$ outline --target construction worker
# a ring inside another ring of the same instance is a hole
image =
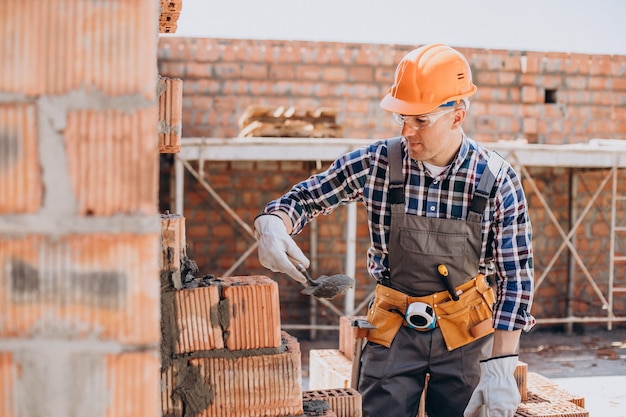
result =
[[[375,294],[366,315],[372,327],[362,352],[359,385],[365,416],[416,417],[428,374],[425,405],[428,417],[471,417],[486,412],[489,417],[513,416],[521,399],[513,373],[518,363],[518,343],[521,332],[532,328],[533,262],[531,225],[521,181],[514,169],[499,156],[466,136],[461,126],[469,109],[469,97],[476,93],[468,60],[456,50],[440,43],[417,48],[403,57],[396,70],[394,84],[380,103],[401,127],[402,137],[379,141],[341,156],[325,171],[299,183],[281,197],[269,203],[254,221],[260,262],[271,271],[286,273],[297,281],[306,282],[296,265],[309,266],[309,261],[291,237],[317,216],[349,202],[362,202],[367,212],[371,243],[367,256],[368,273],[377,281]]]

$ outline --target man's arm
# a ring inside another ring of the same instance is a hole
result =
[[[271,213],[278,216],[282,219],[286,229],[288,235],[291,235],[291,233],[293,229],[293,225],[292,221],[289,217],[288,214],[281,210],[276,210]]]
[[[519,353],[518,352],[518,346],[521,333],[521,329],[519,330],[508,331],[506,330],[500,330],[496,329],[494,333],[493,344],[492,350],[491,357],[497,357],[515,354]]]

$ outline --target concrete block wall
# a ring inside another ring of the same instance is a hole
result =
[[[237,121],[250,104],[302,108],[332,107],[338,109],[337,119],[346,137],[379,139],[400,134],[390,116],[380,109],[379,102],[392,83],[396,64],[403,55],[417,45],[382,45],[295,41],[210,39],[168,37],[159,40],[158,63],[161,75],[183,79],[183,137],[232,137],[238,134]],[[626,86],[623,80],[626,70],[626,56],[576,54],[458,48],[468,57],[479,89],[464,127],[469,136],[483,142],[526,138],[529,143],[556,144],[583,143],[594,137],[626,139]],[[297,162],[213,161],[203,164],[203,174],[208,182],[240,217],[250,224],[266,202],[277,197],[291,185],[330,163]],[[219,274],[229,268],[254,241],[221,208],[192,176],[186,173],[184,202],[190,252],[203,273]],[[566,234],[574,220],[569,207],[582,211],[598,183],[608,172],[528,167]],[[609,272],[607,227],[610,207],[605,199],[611,185],[604,188],[601,207],[591,209],[576,236],[578,251],[602,289],[606,291]],[[318,218],[317,242],[319,255],[316,265],[318,275],[344,271],[346,209],[340,208],[330,216]],[[534,313],[546,317],[563,317],[566,313],[567,281],[572,257],[566,249],[557,256],[549,275],[538,290]],[[300,286],[281,274],[274,274],[260,267],[255,253],[237,268],[236,274],[268,274],[279,282],[283,323],[308,323],[311,313],[308,299],[299,293]],[[535,235],[537,276],[541,275],[562,243],[561,235],[526,181]],[[365,253],[369,243],[365,214],[358,209],[357,246],[357,303],[369,295],[374,286],[365,269]],[[606,311],[578,265],[574,264],[576,314],[606,316]],[[173,170],[163,163],[164,170],[160,199],[163,209],[173,207],[169,182]],[[311,229],[307,229],[295,238],[306,253],[310,253]],[[321,306],[317,323],[336,325],[337,317]],[[626,193],[624,173],[619,172],[618,193]],[[616,297],[616,312],[626,313],[623,297]],[[617,264],[616,277],[626,277],[625,267]],[[342,296],[332,301],[342,308]]]
[[[45,415],[51,417],[78,415],[117,417],[155,416],[159,411],[160,344],[158,180],[156,66],[159,6],[154,0],[102,0],[60,0],[38,1],[6,0],[0,3],[0,215],[0,413],[5,417]]]

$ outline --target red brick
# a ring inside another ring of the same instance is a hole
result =
[[[356,335],[354,330],[355,330],[352,326],[352,321],[356,319],[366,319],[366,316],[341,316],[339,320],[339,351],[343,354],[349,359],[352,360],[353,358],[355,338]]]
[[[178,339],[175,345],[174,353],[181,354],[206,351],[224,348],[224,336],[220,321],[219,310],[220,296],[218,287],[214,286],[181,290],[174,293],[175,312]],[[168,302],[169,298],[165,297],[163,302]]]
[[[161,279],[161,286],[167,288],[172,286],[176,289],[181,289],[181,259],[186,258],[186,245],[185,218],[180,215],[172,214],[161,215],[161,255],[160,259]],[[163,282],[164,275],[168,277],[168,282]]]
[[[356,390],[352,388],[343,388],[341,389],[332,389],[310,390],[303,392],[303,402],[311,401],[315,400],[320,401],[326,401],[338,417],[362,417],[362,398],[360,393]]]
[[[337,349],[309,349],[309,390],[351,388],[352,365],[352,361]]]
[[[521,92],[522,103],[538,103],[543,102],[543,98],[540,93],[540,89],[536,87],[530,86],[523,86]]]
[[[280,307],[278,295],[278,284],[273,280],[264,276],[238,276],[233,277],[224,277],[220,278],[222,289],[223,298],[228,309],[229,318],[224,330],[227,334],[226,345],[229,350],[237,350],[279,347],[281,342],[280,317]]]
[[[0,167],[0,214],[27,213],[33,213],[40,209],[43,198],[43,189],[38,151],[37,132],[37,112],[35,106],[31,104],[2,104],[0,108]]]
[[[212,78],[213,74],[214,63],[198,62],[186,62],[184,70],[184,76],[189,79],[195,79]]]
[[[176,417],[183,417],[184,409],[182,400],[182,396],[174,394],[174,391],[177,387],[177,376],[179,376],[179,367],[182,361],[174,361],[173,364],[169,365],[161,371],[161,411],[163,416]]]
[[[217,278],[206,287],[188,288],[174,292],[174,299],[164,298],[166,303],[175,303],[170,307],[176,316],[176,345],[172,350],[176,355],[188,353],[224,349],[225,347],[230,350],[271,349],[278,349],[281,345],[280,312],[277,283],[266,276],[238,276]]]
[[[122,343],[147,344],[160,342],[159,312],[158,247],[159,238],[157,234],[138,235],[128,234],[94,234],[48,237],[31,235],[23,238],[0,237],[0,338],[18,338],[29,337],[47,325],[62,326],[73,331],[72,339],[97,338],[101,340],[115,340]]]
[[[108,405],[106,412],[106,417],[151,417],[160,415],[160,409],[159,405],[160,393],[159,385],[154,382],[159,381],[161,361],[157,352],[137,352],[106,356],[106,381],[107,391],[101,393],[101,401]],[[97,394],[95,399],[91,395],[89,401],[97,400]]]
[[[564,389],[560,388],[557,383],[538,373],[534,372],[527,372],[527,387],[530,392],[535,395],[540,394],[550,395],[550,399],[569,402],[583,408],[585,407],[585,398],[571,393]]]
[[[345,82],[347,79],[347,71],[345,67],[327,66],[322,69],[322,80],[329,82]]]
[[[514,375],[516,382],[520,395],[522,401],[526,401],[528,396],[527,388],[528,386],[528,365],[522,361],[518,361],[517,365],[514,371]]]
[[[19,368],[13,359],[13,352],[0,352],[0,414],[4,417],[18,417],[14,412],[16,408],[15,405],[15,382],[20,372]]]
[[[138,93],[150,100],[155,99],[155,87],[156,69],[155,62],[159,12],[153,0],[117,1],[114,7],[103,7],[98,3],[81,0],[79,8],[74,0],[53,0],[42,2],[26,2],[19,0],[7,0],[0,3],[0,37],[5,55],[0,64],[0,90],[4,92],[19,93],[32,96],[66,93],[83,88],[90,88],[112,96]]]
[[[145,215],[157,214],[158,188],[158,142],[154,122],[157,118],[156,108],[152,107],[130,113],[114,110],[93,111],[87,110],[69,112],[67,126],[64,132],[68,158],[68,169],[76,197],[79,215],[108,216],[119,213],[141,213]]]
[[[303,414],[302,401],[301,368],[300,347],[296,339],[283,332],[283,339],[286,343],[285,351],[279,354],[236,357],[218,357],[191,359],[189,365],[199,370],[201,379],[196,384],[205,384],[207,392],[212,393],[213,401],[204,411],[196,415],[200,417],[261,416],[299,415]]]
[[[160,76],[158,85],[159,93],[159,116],[158,120],[159,148],[159,153],[176,153],[180,152],[182,131],[182,99],[183,83],[181,79],[173,79]]]
[[[300,80],[312,81],[316,81],[320,80],[322,75],[322,69],[317,65],[310,64],[312,65],[299,65],[295,67],[296,74],[296,78]]]
[[[218,63],[213,64],[213,72],[215,77],[223,79],[233,79],[237,78],[237,79],[241,78],[242,74],[241,69],[241,65],[238,63],[226,62]]]

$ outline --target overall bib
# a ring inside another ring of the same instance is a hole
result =
[[[429,374],[426,402],[426,410],[429,417],[461,417],[480,376],[479,360],[489,356],[491,348],[491,320],[484,320],[489,326],[489,335],[480,337],[459,347],[452,347],[446,342],[439,325],[425,332],[408,327],[403,316],[406,304],[388,323],[398,323],[391,326],[394,335],[388,347],[375,343],[369,338],[362,354],[362,364],[358,388],[363,397],[364,416],[381,416],[416,417],[421,394],[425,384],[425,376]],[[469,212],[466,220],[416,216],[405,213],[404,184],[400,138],[389,140],[390,198],[392,214],[389,247],[390,279],[377,286],[377,295],[409,296],[407,303],[434,294],[448,294],[448,290],[438,271],[438,265],[445,265],[448,272],[447,277],[457,288],[478,276],[482,235],[482,219],[486,201],[485,196],[481,196]],[[427,201],[427,210],[437,213],[436,201]],[[373,312],[369,307],[368,320]]]

